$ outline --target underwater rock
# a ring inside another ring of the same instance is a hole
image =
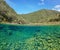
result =
[[[8,35],[10,36],[14,33],[11,32],[9,32]]]
[[[1,26],[0,25],[0,29],[3,29],[5,27]]]
[[[60,34],[57,34],[56,37],[59,38],[60,38]]]
[[[20,48],[16,48],[15,50],[20,50]]]
[[[52,43],[54,41],[51,39],[47,39],[48,44],[49,43]]]
[[[40,32],[40,30],[36,30],[36,32]]]
[[[35,46],[41,46],[39,45],[41,44],[36,42]]]

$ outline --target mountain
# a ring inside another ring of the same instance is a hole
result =
[[[31,23],[38,23],[51,22],[56,22],[60,21],[59,17],[60,19],[60,12],[52,10],[49,10],[43,9],[29,14],[23,14],[22,17]]]
[[[2,22],[3,23],[7,22],[8,23],[22,23],[20,24],[25,23],[23,19],[22,20],[22,16],[21,18],[10,6],[3,0],[0,0],[0,24]],[[18,17],[19,17],[19,18],[18,19]]]
[[[44,9],[34,12],[27,14],[18,14],[7,4],[4,0],[0,0],[0,23],[10,23],[23,24],[27,24],[34,23],[32,24],[37,23],[46,23],[51,22],[49,23],[54,22],[60,22],[60,12],[54,10],[50,10]]]
[[[16,13],[13,9],[8,6],[4,0],[0,0],[0,22],[4,22],[3,21],[7,22],[11,22],[16,19],[12,19],[17,16],[15,16],[16,14]],[[14,16],[14,14],[15,14],[15,15]],[[13,16],[13,17],[12,18],[12,16]],[[10,21],[10,19],[11,19],[11,20]]]

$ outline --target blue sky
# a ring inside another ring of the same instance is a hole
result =
[[[41,9],[48,9],[60,11],[60,0],[6,0],[7,4],[9,4],[9,6],[13,8],[18,14],[25,14],[29,13],[40,10]]]

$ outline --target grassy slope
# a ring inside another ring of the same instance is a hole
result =
[[[60,18],[59,17],[60,12],[55,11],[51,10],[47,10],[43,9],[44,10],[40,10],[29,14],[22,15],[23,19],[24,18],[31,23],[38,23],[49,22],[49,20],[54,19]]]
[[[4,0],[0,0],[0,22],[4,22],[13,23],[22,23],[20,24],[25,23],[22,17],[17,14]]]
[[[4,0],[0,0],[0,16],[3,16],[3,20],[4,22],[4,17],[6,19],[4,16],[8,17],[7,18],[12,17],[12,18],[16,17],[16,13],[13,9],[8,6]],[[2,14],[2,12],[3,12],[3,13]]]

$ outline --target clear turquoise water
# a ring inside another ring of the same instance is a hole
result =
[[[60,50],[60,26],[59,25],[47,26],[24,26],[10,25],[0,24],[0,50]]]

